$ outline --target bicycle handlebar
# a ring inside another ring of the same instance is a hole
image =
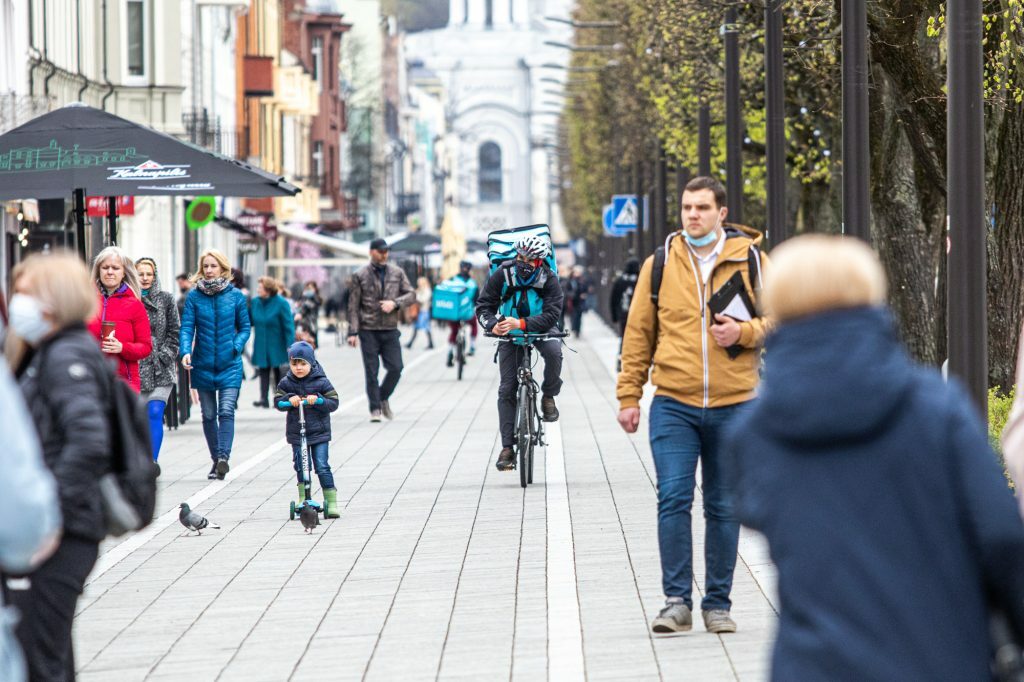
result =
[[[500,340],[511,341],[516,339],[539,340],[561,338],[565,338],[569,336],[570,332],[556,332],[552,333],[546,332],[541,333],[535,332],[523,332],[516,334],[497,335],[490,332],[485,332],[483,336]]]

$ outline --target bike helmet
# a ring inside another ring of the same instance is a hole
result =
[[[517,253],[533,260],[541,260],[545,259],[550,255],[551,251],[548,240],[541,236],[537,235],[531,235],[522,238],[516,242],[515,249]]]

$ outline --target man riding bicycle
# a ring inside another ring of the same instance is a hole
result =
[[[479,294],[477,285],[472,276],[472,263],[464,260],[459,263],[459,272],[451,280],[460,280],[472,291],[472,300],[475,306]],[[449,348],[446,365],[451,368],[454,363],[455,348],[460,327],[463,323],[456,321],[448,321],[449,335],[448,340]],[[470,328],[470,341],[468,353],[471,356],[475,354],[475,347],[478,334],[478,325],[475,317],[464,323]]]
[[[545,237],[533,235],[522,238],[515,244],[516,258],[500,265],[488,279],[477,303],[476,316],[485,331],[502,336],[523,332],[538,334],[557,332],[557,324],[561,317],[563,302],[563,292],[555,274],[550,269],[546,261],[551,252],[551,245]],[[498,350],[500,377],[498,396],[499,425],[502,445],[496,464],[498,471],[514,469],[516,458],[513,448],[518,363],[524,347],[518,343],[501,343]],[[541,410],[543,421],[556,422],[559,415],[555,401],[562,384],[560,376],[562,363],[561,342],[557,340],[537,340],[533,345],[544,359],[545,366],[542,390]]]

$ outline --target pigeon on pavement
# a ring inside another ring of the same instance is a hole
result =
[[[299,513],[300,520],[307,533],[312,533],[312,531],[319,523],[318,513],[316,509],[310,505],[304,505]]]
[[[179,522],[190,531],[196,531],[200,536],[202,530],[207,528],[220,529],[219,525],[210,523],[208,519],[200,514],[191,510],[188,504],[183,502],[180,506],[179,518]]]

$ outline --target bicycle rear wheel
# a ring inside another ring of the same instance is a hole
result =
[[[516,428],[516,441],[521,487],[526,488],[528,481],[528,474],[529,458],[532,452],[532,423],[530,417],[530,395],[527,386],[521,386],[518,394]]]

